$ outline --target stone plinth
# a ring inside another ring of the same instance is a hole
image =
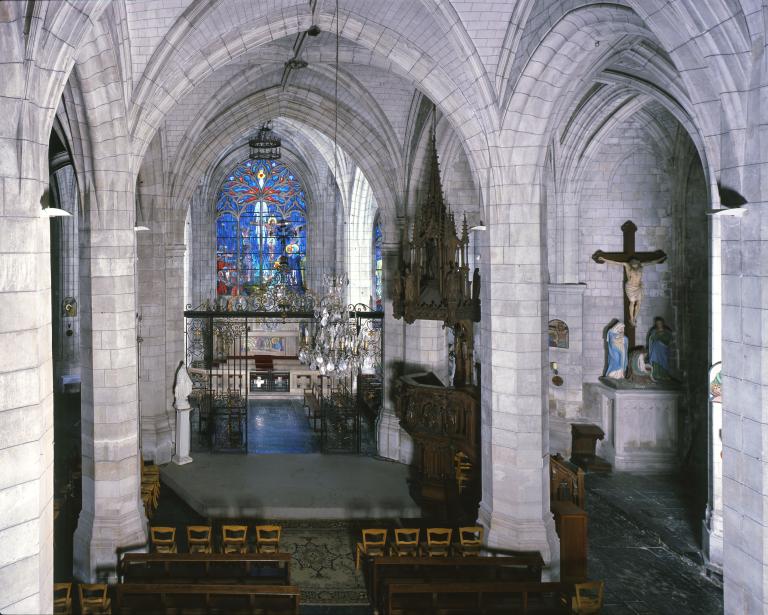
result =
[[[641,474],[666,473],[674,471],[677,467],[678,414],[679,390],[657,387],[636,388],[611,386],[602,379],[598,387],[603,426],[607,437],[599,444],[598,453],[613,465],[615,470]]]

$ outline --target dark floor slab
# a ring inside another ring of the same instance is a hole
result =
[[[712,615],[723,612],[722,586],[707,576],[705,567],[689,554],[691,548],[698,554],[698,546],[692,525],[686,521],[692,514],[691,505],[674,479],[615,474],[607,476],[588,475],[586,505],[589,516],[589,577],[605,580],[605,614],[681,615],[690,613]]]

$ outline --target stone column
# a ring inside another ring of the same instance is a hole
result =
[[[92,581],[113,574],[117,561],[117,550],[122,547],[139,547],[147,542],[146,520],[140,496],[140,460],[138,442],[138,404],[134,272],[135,240],[133,226],[133,193],[129,179],[114,170],[111,185],[125,184],[124,191],[104,192],[86,202],[99,203],[104,210],[87,212],[81,235],[81,265],[82,347],[82,508],[74,538],[74,576],[80,581]]]
[[[184,257],[186,249],[184,243],[169,243],[165,247],[165,324],[164,328],[165,338],[165,398],[167,411],[172,414],[173,400],[173,385],[176,370],[180,361],[186,362],[184,336]],[[169,223],[183,233],[183,225],[183,220]],[[176,422],[171,436],[174,442],[179,435],[175,432]]]
[[[148,223],[150,231],[136,233],[139,257],[137,262],[138,274],[138,294],[141,343],[139,349],[139,385],[141,420],[141,445],[143,458],[158,464],[169,463],[173,452],[173,435],[175,419],[172,408],[172,379],[168,383],[167,372],[166,263],[165,228],[160,215],[154,215]]]
[[[517,168],[513,176],[502,178],[488,209],[489,230],[477,237],[482,263],[482,312],[480,349],[483,368],[481,398],[482,499],[479,512],[479,522],[486,527],[488,546],[517,550],[538,550],[548,563],[559,559],[559,546],[549,508],[548,453],[548,417],[544,404],[546,387],[541,378],[546,365],[546,339],[547,289],[542,248],[540,197],[530,186],[538,186],[535,173],[527,173],[527,168]]]
[[[15,65],[10,57],[0,67],[0,183],[0,211],[2,215],[0,243],[0,345],[5,350],[0,357],[0,546],[0,612],[5,613],[52,613],[53,561],[53,414],[50,288],[49,219],[41,217],[40,199],[46,186],[45,145],[25,141],[25,180],[18,176],[21,161],[14,155],[22,150],[14,135],[20,122],[21,96],[23,85],[21,60]],[[0,39],[13,36],[0,8]],[[43,118],[35,116],[29,122],[43,122]]]
[[[708,500],[702,530],[703,549],[706,555],[709,566],[722,570],[723,562],[723,481],[722,402],[709,402],[708,473]],[[711,342],[710,363],[714,364],[722,360],[722,288],[721,277],[722,273],[720,217],[714,215],[711,219],[711,257],[710,338]]]
[[[383,406],[377,425],[378,454],[382,457],[405,463],[412,463],[413,445],[410,436],[401,428],[394,409],[393,387],[396,379],[402,374],[404,353],[404,332],[406,325],[402,319],[396,320],[393,315],[392,290],[393,281],[398,274],[399,244],[388,242],[382,244],[382,253],[384,274],[382,282],[384,314],[383,385]]]
[[[745,205],[743,217],[722,216],[723,348],[723,426],[724,601],[726,614],[761,613],[768,611],[768,203]]]

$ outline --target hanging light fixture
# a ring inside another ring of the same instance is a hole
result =
[[[49,218],[58,217],[69,217],[73,215],[64,209],[52,206],[50,202],[51,198],[49,188],[46,188],[41,197],[41,204],[42,210],[40,216]]]
[[[371,311],[371,307],[361,304],[349,305],[346,300],[347,288],[349,280],[346,274],[336,275],[325,274],[323,278],[323,295],[314,298],[314,323],[303,329],[299,354],[301,361],[324,375],[344,375],[353,374],[360,370],[364,373],[372,373],[378,366],[381,354],[381,328],[363,314]],[[337,0],[336,5],[336,42],[334,96],[334,131],[333,135],[334,177],[338,177],[338,150],[337,146],[338,118],[339,15]],[[314,328],[314,336],[310,330]]]
[[[249,140],[250,155],[250,159],[276,160],[281,158],[281,140],[272,130],[270,126],[270,122],[265,122],[258,131],[257,136]]]
[[[381,342],[381,328],[376,326],[373,320],[364,316],[365,312],[371,312],[370,307],[362,304],[348,305],[345,299],[346,291],[349,281],[346,275],[332,275],[325,274],[323,282],[325,293],[314,302],[314,325],[315,333],[313,338],[308,327],[303,330],[298,358],[312,369],[316,369],[323,375],[335,375],[355,374],[359,369],[366,373],[373,373],[379,361]]]

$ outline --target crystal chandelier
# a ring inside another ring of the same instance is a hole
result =
[[[331,276],[325,274],[323,282],[327,292],[322,296],[315,299],[314,317],[314,336],[310,337],[310,332],[306,327],[303,331],[299,356],[300,361],[324,375],[338,375],[353,374],[360,370],[364,373],[372,373],[376,369],[380,354],[380,329],[372,320],[361,317],[364,312],[369,312],[370,308],[362,304],[351,305],[345,302],[345,290],[349,282],[346,274]]]

